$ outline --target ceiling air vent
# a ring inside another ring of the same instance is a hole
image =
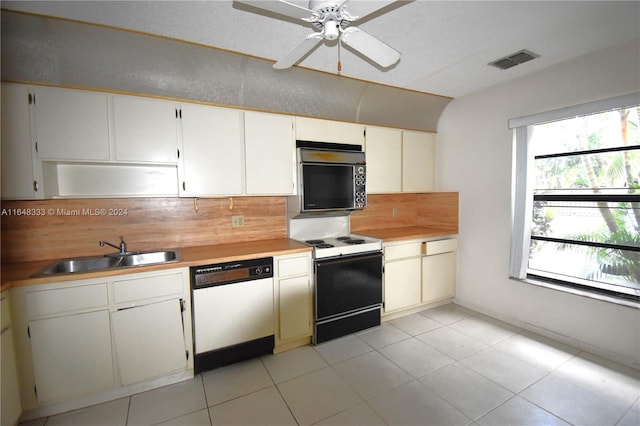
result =
[[[511,68],[515,66],[539,57],[540,55],[527,50],[522,50],[502,58],[496,60],[487,64],[498,68],[504,70]]]

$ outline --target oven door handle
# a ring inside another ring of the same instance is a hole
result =
[[[335,258],[324,259],[320,259],[315,261],[318,266],[323,266],[333,264],[337,264],[351,261],[356,260],[363,260],[375,258],[382,258],[382,252],[376,252],[368,254],[358,254],[347,256],[343,256]]]

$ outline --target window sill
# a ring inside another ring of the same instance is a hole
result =
[[[634,300],[621,296],[619,297],[594,290],[585,289],[577,286],[571,283],[562,284],[554,281],[554,280],[538,276],[527,276],[527,278],[521,279],[511,277],[511,279],[528,284],[539,286],[583,297],[589,298],[622,306],[640,309],[640,300]]]

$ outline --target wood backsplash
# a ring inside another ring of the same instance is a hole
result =
[[[367,210],[351,214],[351,231],[356,233],[370,230],[416,226],[435,226],[443,228],[454,233],[458,233],[458,192],[435,192],[431,193],[379,194],[368,194]]]
[[[286,197],[234,197],[230,198],[204,198],[195,200],[190,198],[72,199],[25,201],[3,201],[1,206],[4,212],[1,218],[2,263],[10,263],[98,255],[115,251],[110,247],[99,247],[98,241],[103,240],[118,244],[120,235],[124,236],[130,250],[149,250],[178,247],[189,247],[264,239],[287,238]],[[443,193],[368,195],[368,209],[351,215],[351,230],[356,233],[367,230],[415,226],[439,226],[458,233],[458,193]],[[244,215],[244,227],[231,227],[231,217],[235,215]],[[28,209],[41,215],[16,215],[17,209]]]
[[[112,247],[100,247],[97,242],[102,239],[117,245],[120,235],[124,236],[130,250],[148,250],[177,247],[187,247],[263,239],[287,238],[286,197],[232,197],[234,198],[197,199],[197,212],[194,199],[186,198],[77,199],[26,201],[2,201],[3,214],[1,218],[2,240],[2,263],[9,263],[106,254],[113,251]],[[232,215],[244,215],[244,226],[236,228],[231,227]],[[16,215],[17,209],[29,209],[34,213],[43,213],[38,216]]]
[[[458,233],[459,203],[459,192],[439,192],[435,193],[425,193],[417,194],[417,226],[436,226],[450,231],[453,233]]]

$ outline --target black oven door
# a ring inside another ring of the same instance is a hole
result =
[[[337,164],[302,164],[302,211],[340,210],[338,209],[353,209],[355,204],[354,197],[354,167],[351,165]]]
[[[382,252],[371,253],[316,261],[315,316],[318,321],[349,314],[361,310],[382,305]]]

